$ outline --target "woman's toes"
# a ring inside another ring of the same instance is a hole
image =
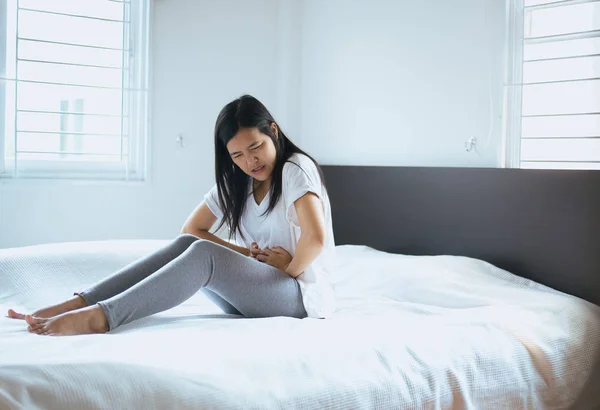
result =
[[[48,319],[42,318],[38,318],[31,315],[26,315],[25,318],[26,322],[31,326],[34,327],[37,325],[43,325],[46,321]]]
[[[8,312],[8,317],[15,319],[19,319],[23,320],[25,319],[25,315],[17,312],[12,309],[9,309]]]
[[[44,323],[40,324],[31,326],[28,326],[27,329],[28,330],[31,332],[33,332],[37,330],[42,327],[46,326],[46,324]]]

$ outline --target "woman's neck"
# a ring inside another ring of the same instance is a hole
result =
[[[255,202],[260,205],[267,194],[269,190],[270,186],[270,180],[260,181],[253,180],[253,194]]]
[[[264,181],[259,181],[255,179],[253,181],[253,190],[258,191],[268,190],[270,188],[271,180],[270,178]]]

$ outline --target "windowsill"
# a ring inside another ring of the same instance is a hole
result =
[[[105,179],[77,178],[63,178],[23,177],[15,178],[8,174],[0,174],[0,186],[29,186],[33,187],[46,186],[116,186],[141,187],[152,185],[150,179],[140,180]]]

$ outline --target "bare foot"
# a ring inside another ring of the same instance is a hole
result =
[[[29,332],[45,335],[58,336],[99,333],[104,333],[108,331],[108,323],[106,317],[102,308],[97,304],[74,311],[67,312],[50,318],[40,318],[27,315],[25,320],[29,325]]]
[[[80,309],[87,306],[87,305],[83,298],[77,295],[72,298],[64,302],[38,310],[30,315],[32,316],[42,318],[50,318],[69,311]],[[25,320],[27,314],[18,313],[12,309],[8,309],[8,317],[15,319]]]

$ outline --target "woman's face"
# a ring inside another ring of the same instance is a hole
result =
[[[256,128],[240,128],[238,132],[226,145],[228,151],[234,163],[243,171],[248,175],[259,181],[265,181],[269,182],[276,162],[276,149],[271,137],[261,132]],[[277,132],[276,127],[273,123],[274,132]]]

